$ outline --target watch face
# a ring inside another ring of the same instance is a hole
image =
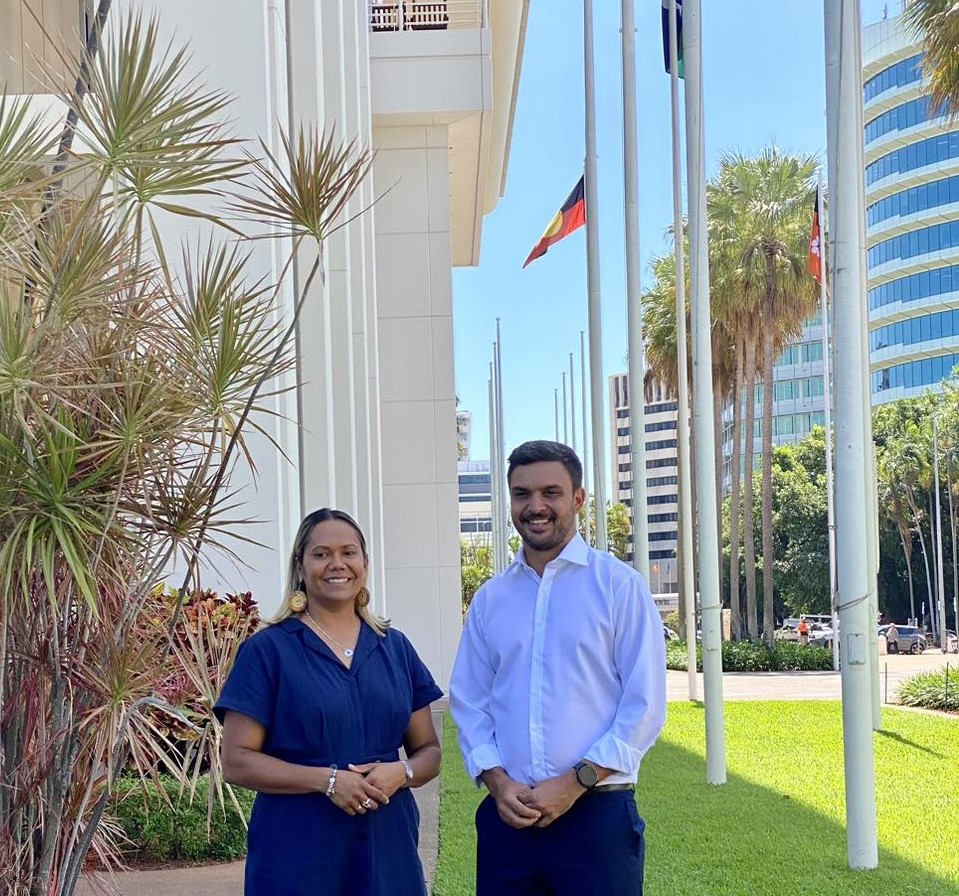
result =
[[[598,778],[595,768],[584,762],[576,765],[576,774],[579,782],[583,787],[591,788],[596,785]]]

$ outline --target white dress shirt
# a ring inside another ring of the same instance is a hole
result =
[[[522,549],[509,568],[479,588],[469,608],[450,683],[451,712],[459,730],[460,745],[469,774],[476,780],[483,771],[501,766],[512,779],[533,785],[567,771],[584,758],[614,771],[604,784],[635,782],[643,754],[653,745],[665,722],[665,646],[662,621],[645,580],[638,572],[605,552],[591,549],[577,532],[558,557],[546,565],[542,578],[525,562]]]

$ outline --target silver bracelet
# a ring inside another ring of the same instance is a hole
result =
[[[414,772],[410,763],[406,759],[401,759],[402,764],[403,764],[406,777],[406,787],[411,787],[414,777]]]
[[[326,792],[326,796],[331,799],[335,793],[335,786],[338,768],[336,764],[331,764],[328,786]]]

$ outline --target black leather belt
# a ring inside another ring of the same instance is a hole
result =
[[[602,785],[598,785],[588,792],[595,794],[628,791],[634,791],[635,785],[627,783],[618,783],[620,784]]]

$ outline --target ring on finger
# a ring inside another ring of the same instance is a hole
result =
[[[373,806],[372,801],[369,797],[365,798],[360,804],[361,807],[365,809],[369,809]]]

